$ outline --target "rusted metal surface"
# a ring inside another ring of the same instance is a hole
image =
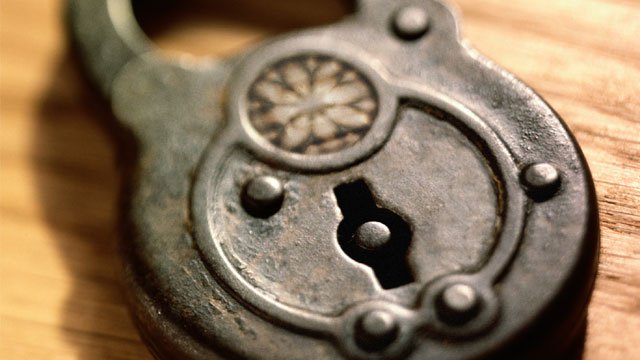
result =
[[[323,56],[309,55],[285,60],[267,69],[251,88],[250,105],[250,116],[253,126],[266,138],[275,145],[286,150],[306,154],[336,152],[353,144],[361,139],[371,127],[377,111],[377,96],[365,78],[349,65]]]
[[[336,24],[282,36],[231,59],[189,64],[161,57],[153,51],[135,23],[128,0],[74,0],[70,8],[71,30],[88,69],[111,103],[116,118],[135,140],[137,152],[132,162],[122,246],[133,312],[146,339],[158,358],[225,358],[304,359],[461,358],[562,355],[579,339],[593,280],[598,249],[598,222],[592,180],[579,148],[556,114],[534,92],[460,42],[455,15],[440,1],[393,2],[361,0],[357,14]]]

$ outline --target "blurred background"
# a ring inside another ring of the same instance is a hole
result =
[[[111,130],[112,119],[107,106],[84,78],[64,36],[64,0],[0,0],[0,355],[4,359],[150,359],[128,315],[118,277],[119,262],[116,249],[119,187],[120,183],[118,140]],[[590,309],[584,357],[588,359],[640,359],[640,134],[640,0],[453,0],[463,18],[463,34],[475,47],[533,87],[560,113],[579,141],[590,164],[596,183],[602,220],[602,252],[598,278]],[[354,11],[353,3],[336,0],[222,0],[160,1],[135,1],[136,16],[147,33],[168,57],[184,52],[197,56],[228,56],[275,34],[336,21]]]

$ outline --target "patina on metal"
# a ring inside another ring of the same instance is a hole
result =
[[[311,54],[283,61],[267,68],[259,79],[250,88],[250,118],[252,124],[260,134],[276,146],[289,151],[306,154],[336,152],[357,142],[366,135],[371,126],[377,111],[377,97],[365,78],[350,66],[335,59]]]
[[[122,248],[132,313],[153,354],[162,359],[252,358],[261,359],[439,359],[562,356],[577,342],[584,326],[598,255],[598,216],[592,179],[579,147],[559,117],[536,93],[460,40],[457,15],[439,0],[360,0],[355,14],[335,24],[279,36],[225,61],[172,59],[161,56],[138,27],[128,0],[70,0],[69,15],[71,33],[87,70],[111,105],[118,122],[134,139],[137,151],[130,160]]]

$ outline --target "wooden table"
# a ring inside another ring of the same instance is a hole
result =
[[[130,320],[119,289],[117,255],[115,249],[119,178],[116,143],[105,125],[111,120],[95,94],[89,90],[67,50],[62,23],[63,0],[7,0],[0,2],[0,239],[0,355],[3,359],[102,358],[142,359],[149,356]],[[640,2],[636,0],[456,0],[464,19],[464,34],[479,49],[524,80],[543,95],[564,118],[582,146],[595,177],[602,220],[602,247],[600,271],[590,309],[585,355],[586,359],[640,359]],[[322,10],[310,12],[302,10],[293,22],[275,21],[281,26],[249,21],[252,17],[232,13],[230,22],[211,22],[209,17],[199,14],[175,18],[168,32],[149,24],[146,29],[165,50],[185,49],[198,54],[228,54],[270,34],[298,24],[329,20],[341,11],[333,1],[301,1]],[[253,0],[253,7],[276,16],[277,12]],[[297,3],[292,0],[277,0],[273,8]]]

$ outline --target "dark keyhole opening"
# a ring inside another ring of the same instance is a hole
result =
[[[270,36],[298,29],[323,25],[335,22],[355,11],[355,0],[349,0],[222,0],[132,0],[133,9],[137,20],[144,31],[156,44],[161,49],[170,53],[184,52],[199,56],[225,56],[234,55],[250,45]]]
[[[367,265],[372,268],[380,285],[385,289],[391,289],[412,283],[414,278],[408,264],[406,255],[412,236],[410,226],[399,215],[388,209],[378,207],[373,196],[364,180],[360,180],[340,185],[333,190],[344,218],[337,229],[338,241],[343,251],[354,260]],[[391,233],[390,240],[383,246],[374,250],[370,250],[359,246],[355,238],[358,229],[361,225],[374,221],[386,225]]]

